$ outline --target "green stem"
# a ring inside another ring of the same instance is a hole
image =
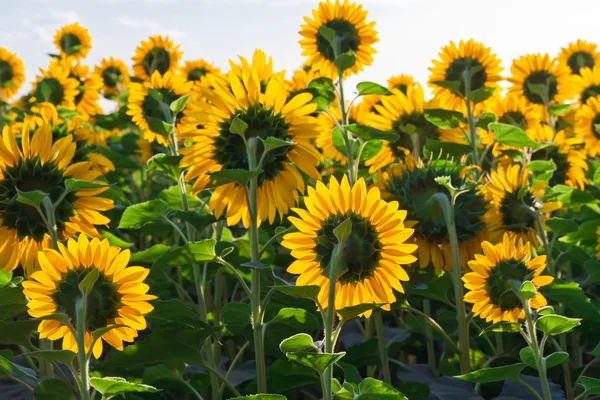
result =
[[[460,350],[453,341],[439,324],[433,319],[429,316],[419,310],[412,307],[408,304],[408,311],[411,313],[416,314],[424,318],[426,322],[430,324],[443,338],[446,343],[452,350],[458,354],[460,353]]]
[[[240,349],[233,359],[224,377],[226,380],[234,369],[237,364],[242,357],[246,349],[249,345],[249,342],[246,342]],[[222,383],[219,392],[219,398],[222,398],[223,390],[224,392],[225,383]]]
[[[503,340],[502,335],[500,332],[496,332],[495,334],[496,344],[496,355],[500,355],[504,353],[503,344]]]
[[[217,377],[220,381],[224,383],[234,396],[241,396],[241,395],[237,389],[233,386],[229,380],[224,377],[221,373],[213,368],[213,367],[206,364],[202,364],[201,367],[205,368],[207,370],[213,375]],[[217,381],[216,391],[216,395],[218,396],[219,394],[219,382]],[[220,397],[213,397],[213,398],[217,399]]]
[[[348,124],[347,113],[344,97],[343,78],[343,71],[338,68],[339,103],[341,112],[342,119],[341,123],[342,129],[342,136],[344,143],[347,159],[348,178],[352,187],[357,178],[357,168],[355,168],[353,143],[351,135],[345,128]]]
[[[288,233],[296,231],[296,228],[293,226],[291,226],[276,234],[269,239],[262,247],[259,253],[259,256],[263,256],[261,255],[267,250],[268,246],[275,242],[278,239]]]
[[[469,98],[471,87],[471,74],[469,69],[467,69],[463,77],[465,86],[465,103],[467,111],[467,117],[469,129],[469,134],[470,140],[469,140],[473,150],[473,162],[475,163],[479,160],[478,156],[477,141],[477,129],[474,118],[472,106],[472,102]]]
[[[387,384],[391,386],[392,382],[388,358],[387,344],[385,339],[383,319],[382,316],[382,311],[376,310],[373,314],[375,325],[377,337],[378,344],[378,348],[382,366],[384,381]]]
[[[86,354],[85,344],[86,322],[86,306],[87,300],[85,296],[84,296],[77,299],[76,304],[76,324],[77,326],[75,338],[78,350],[77,356],[79,367],[79,379],[81,400],[89,400],[89,363]],[[90,348],[90,352],[92,352],[93,348]]]
[[[524,308],[526,319],[526,324],[528,333],[530,340],[530,346],[533,352],[537,367],[545,400],[551,400],[551,396],[546,371],[545,362],[539,348],[537,338],[530,305],[530,300],[524,301]]]
[[[432,371],[435,377],[437,375],[437,371],[435,351],[433,339],[433,334],[432,327],[428,322],[424,327],[426,339],[426,343],[428,362]],[[423,311],[431,320],[431,307],[429,298],[428,299],[423,300]]]
[[[16,382],[21,384],[27,388],[32,391],[34,391],[34,388],[29,384],[23,380],[13,375],[9,374],[8,373],[8,377]]]
[[[567,400],[573,400],[574,396],[574,388],[572,384],[571,371],[569,359],[567,358],[562,364],[562,368],[563,370],[566,393]],[[558,349],[568,353],[566,338],[566,334],[561,334],[559,337],[560,346],[559,344]]]
[[[237,279],[239,283],[242,287],[248,298],[252,298],[252,293],[250,288],[247,285],[244,279],[235,268],[235,267],[225,260],[220,257],[216,257],[215,261],[223,265],[231,270],[231,271]]]
[[[548,271],[551,275],[555,274],[554,266],[552,256],[552,245],[549,243],[547,234],[544,228],[539,212],[538,211],[528,206],[524,205],[523,206],[527,211],[535,220],[539,235],[541,237],[542,243],[545,249],[547,257],[546,260]]]

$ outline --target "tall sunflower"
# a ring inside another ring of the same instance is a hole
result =
[[[101,60],[99,65],[95,66],[94,70],[94,74],[102,79],[103,87],[103,92],[105,96],[110,96],[118,94],[126,88],[129,84],[130,80],[128,68],[123,61],[110,57]]]
[[[155,141],[162,145],[167,145],[168,139],[159,133],[152,131],[148,124],[148,118],[163,118],[163,111],[161,110],[160,103],[149,94],[148,88],[152,88],[158,91],[162,94],[164,103],[169,104],[178,98],[187,94],[192,88],[193,82],[185,82],[182,76],[167,71],[163,76],[156,70],[152,75],[150,81],[143,84],[139,83],[131,83],[128,98],[128,108],[127,115],[132,116],[132,120],[142,131],[143,138],[150,142]],[[177,129],[180,131],[186,130],[188,126],[184,117],[177,122]]]
[[[222,75],[221,70],[206,61],[202,59],[191,61],[186,61],[180,69],[179,74],[182,75],[186,82],[193,82],[193,92],[196,96],[197,99],[201,93],[203,87],[210,87],[209,78],[211,76],[221,77]]]
[[[79,92],[79,82],[70,76],[70,70],[65,63],[59,62],[51,62],[47,70],[40,69],[41,75],[37,75],[32,94],[37,102],[48,102],[56,106],[60,106],[75,110],[75,99]]]
[[[600,96],[600,64],[592,68],[584,67],[579,70],[579,75],[573,78],[576,94],[579,94],[579,104],[585,104],[589,98]]]
[[[15,134],[8,126],[4,126],[0,148],[0,232],[0,259],[4,260],[3,268],[9,271],[17,267],[19,260],[27,275],[31,274],[38,266],[36,257],[37,251],[50,245],[46,226],[38,213],[33,207],[16,201],[17,191],[27,192],[39,190],[47,193],[53,203],[65,195],[55,211],[57,231],[60,239],[67,238],[79,233],[95,236],[99,235],[94,225],[106,225],[111,221],[100,212],[113,209],[113,200],[96,196],[109,188],[86,189],[65,193],[65,180],[71,178],[101,183],[98,179],[101,174],[92,170],[89,162],[72,162],[76,149],[72,134],[52,142],[52,128],[48,123],[39,127],[31,136],[29,127],[24,125],[19,143]]]
[[[551,283],[555,277],[541,274],[546,267],[545,260],[545,255],[532,258],[531,244],[513,235],[504,234],[502,241],[494,245],[486,241],[482,243],[483,254],[476,254],[474,259],[468,262],[469,268],[473,271],[466,274],[462,278],[465,288],[471,290],[463,296],[465,302],[474,303],[472,311],[474,315],[493,323],[504,321],[517,323],[521,319],[525,318],[522,302],[512,286],[515,282],[520,283],[527,281],[531,281],[537,289]],[[530,304],[533,309],[537,309],[548,304],[545,298],[538,290],[535,296],[530,300]]]
[[[576,88],[575,81],[571,76],[570,70],[567,66],[559,64],[555,64],[548,54],[530,54],[521,57],[513,61],[511,68],[511,77],[507,79],[512,83],[509,92],[525,97],[530,104],[535,105],[544,105],[544,98],[540,92],[545,86],[548,96],[548,104],[555,102],[561,103],[574,97]]]
[[[9,51],[6,48],[0,47],[0,100],[4,101],[10,98],[17,93],[25,80],[24,67],[21,59],[18,58],[16,54]]]
[[[347,176],[343,177],[340,184],[332,175],[327,186],[318,181],[316,187],[308,187],[308,195],[304,196],[304,204],[306,209],[294,207],[293,211],[300,217],[289,217],[289,221],[300,231],[285,235],[281,245],[291,250],[291,254],[296,260],[287,269],[288,273],[300,275],[295,284],[299,286],[316,285],[321,288],[318,297],[319,304],[325,309],[328,305],[329,279],[324,271],[331,261],[333,249],[337,243],[333,230],[341,223],[348,219],[352,222],[352,233],[345,243],[341,258],[345,272],[339,278],[335,285],[335,308],[340,309],[365,303],[382,303],[387,311],[396,299],[392,289],[404,292],[400,281],[408,281],[409,277],[402,265],[409,264],[417,260],[411,254],[417,249],[417,245],[404,243],[413,235],[413,229],[406,228],[404,222],[406,211],[399,209],[397,201],[388,202],[382,199],[377,187],[367,190],[365,182],[361,177],[351,188]],[[369,310],[365,315],[370,316]]]
[[[30,300],[27,305],[29,313],[32,317],[42,319],[38,327],[40,339],[58,340],[62,338],[62,349],[77,353],[78,349],[75,338],[69,327],[59,321],[43,318],[53,313],[65,313],[72,321],[76,321],[76,301],[80,296],[79,285],[90,272],[96,270],[100,273],[91,290],[86,305],[86,313],[84,343],[86,354],[92,346],[92,331],[116,325],[125,325],[116,327],[101,335],[102,340],[98,340],[93,344],[92,353],[97,360],[103,352],[103,341],[118,350],[123,351],[123,342],[133,342],[138,335],[137,331],[146,329],[146,321],[144,315],[152,311],[153,307],[148,301],[156,299],[156,296],[148,294],[149,286],[143,282],[149,273],[148,269],[137,266],[128,266],[131,251],[110,245],[107,239],[102,240],[95,238],[89,241],[85,234],[80,234],[77,241],[69,238],[66,246],[59,242],[59,250],[45,249],[38,254],[38,260],[41,270],[35,272],[23,283],[24,293]]]
[[[415,89],[418,84],[411,75],[403,74],[395,75],[388,79],[387,84],[390,91],[398,90],[402,92],[402,93],[406,95],[408,87]]]
[[[534,128],[539,125],[543,117],[541,107],[529,104],[526,98],[513,93],[509,93],[505,97],[494,96],[489,103],[489,111],[496,115],[497,122],[512,125],[523,130]]]
[[[600,54],[597,49],[597,45],[593,43],[587,42],[579,39],[575,42],[570,43],[567,47],[561,49],[561,51],[557,58],[560,64],[568,66],[572,74],[580,74],[582,68],[592,68],[600,64]]]
[[[141,42],[137,48],[133,58],[134,65],[133,67],[135,76],[144,80],[149,80],[157,70],[160,75],[164,75],[168,72],[173,72],[177,69],[178,63],[183,53],[179,51],[179,45],[174,45],[173,41],[167,37],[163,37],[159,35],[149,37],[147,40]]]
[[[582,151],[583,141],[577,137],[567,137],[565,131],[561,130],[555,134],[551,127],[547,125],[540,125],[535,128],[527,130],[527,133],[530,138],[540,143],[550,144],[549,146],[533,154],[532,160],[552,160],[556,166],[555,170],[552,177],[548,183],[551,187],[557,184],[563,184],[583,190],[587,182],[584,172],[588,169],[586,153]]]
[[[91,38],[87,29],[83,27],[77,22],[69,25],[66,25],[55,31],[54,40],[54,44],[59,51],[61,56],[79,59],[85,58],[90,49],[92,48],[91,43]]]
[[[319,71],[324,76],[335,78],[338,70],[334,64],[335,56],[333,47],[328,40],[323,37],[319,31],[322,26],[333,30],[340,43],[340,54],[352,51],[356,57],[354,65],[345,71],[344,75],[348,76],[359,72],[372,63],[375,51],[371,46],[378,41],[377,32],[373,29],[375,22],[367,23],[366,19],[368,12],[362,9],[362,5],[351,3],[346,0],[342,3],[338,0],[334,3],[329,0],[318,3],[318,10],[313,10],[312,14],[313,18],[304,17],[305,24],[301,26],[300,35],[304,37],[299,42],[303,50],[302,55],[308,57],[307,63],[315,70]]]
[[[89,67],[80,63],[80,61],[73,62],[69,59],[62,59],[64,60],[54,62],[63,63],[63,69],[69,69],[69,77],[78,81],[78,93],[74,99],[75,108],[79,113],[85,117],[97,114],[101,111],[98,101],[100,94],[99,92],[103,86],[102,80],[97,74],[92,74]]]
[[[541,214],[542,224],[547,218],[547,214],[562,207],[562,202],[543,202],[547,182],[541,181],[534,184],[529,183],[531,171],[527,168],[517,164],[509,165],[499,166],[490,173],[487,183],[483,187],[483,193],[488,203],[487,210],[483,218],[489,229],[490,238],[494,241],[500,240],[503,234],[507,232],[514,234],[536,247],[540,244],[536,232],[538,227],[535,219],[525,208],[532,208]]]
[[[442,269],[449,270],[451,266],[451,252],[446,223],[441,209],[435,201],[428,201],[435,192],[447,194],[447,190],[435,181],[436,177],[449,176],[454,187],[461,187],[465,182],[460,165],[450,161],[437,160],[427,166],[408,155],[406,159],[395,166],[378,172],[375,186],[380,188],[382,198],[388,201],[397,201],[402,209],[407,209],[407,226],[415,228],[414,242],[418,245],[419,268],[425,268],[432,264],[436,273],[440,273]],[[481,193],[473,189],[456,198],[455,216],[460,255],[461,265],[466,266],[466,262],[478,250],[485,228],[482,218],[486,210],[486,202]]]
[[[296,70],[295,70],[290,80],[286,80],[286,88],[292,95],[296,94],[301,91],[306,89],[311,81],[317,78],[321,77],[320,73],[314,70],[309,66],[304,66]]]
[[[237,117],[249,125],[244,136],[248,139],[254,137],[265,139],[270,136],[293,142],[288,146],[280,147],[269,152],[264,158],[263,171],[258,178],[258,220],[273,222],[277,213],[282,217],[298,199],[298,192],[303,193],[305,189],[303,179],[297,169],[318,180],[320,176],[315,167],[322,157],[309,141],[318,135],[320,126],[315,118],[310,116],[317,108],[317,104],[311,104],[312,94],[302,93],[290,99],[284,83],[276,74],[266,81],[259,80],[259,72],[251,65],[245,63],[240,75],[230,71],[227,86],[213,78],[214,89],[205,89],[206,103],[200,102],[196,104],[202,111],[189,113],[202,128],[185,133],[184,137],[194,142],[191,146],[181,149],[182,159],[179,167],[188,168],[185,177],[186,182],[195,180],[191,192],[197,193],[204,189],[209,182],[209,173],[232,168],[248,169],[248,161],[244,142],[241,136],[230,132],[232,120]],[[219,216],[226,208],[227,222],[231,226],[241,221],[248,228],[250,219],[243,188],[236,184],[230,183],[215,188],[209,203],[209,209]],[[263,146],[259,144],[258,155],[260,160]]]
[[[500,61],[490,49],[471,39],[466,42],[460,41],[458,46],[453,42],[443,48],[439,54],[440,60],[432,60],[434,66],[429,68],[431,72],[428,84],[433,90],[434,96],[439,99],[440,105],[444,108],[461,111],[465,108],[464,101],[466,94],[465,75],[470,75],[470,90],[474,91],[486,87],[499,88],[498,82],[503,78],[499,75],[503,69],[500,65]],[[440,85],[443,81],[455,83],[458,88],[454,91]]]
[[[588,156],[593,158],[600,153],[600,131],[597,127],[600,122],[600,97],[591,97],[576,111],[575,118],[574,133],[583,140]]]

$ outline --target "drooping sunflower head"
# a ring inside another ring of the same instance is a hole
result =
[[[531,171],[527,168],[517,164],[511,165],[502,165],[491,171],[487,182],[483,188],[483,194],[489,203],[484,219],[489,229],[490,236],[493,241],[501,240],[503,234],[507,232],[514,234],[536,247],[540,244],[537,235],[537,224],[535,219],[527,209],[533,208],[542,214],[542,222],[546,220],[548,214],[562,207],[562,202],[542,202],[547,182],[541,181],[531,185],[530,179]]]
[[[600,97],[589,97],[584,105],[583,105],[576,111],[575,118],[574,132],[578,137],[582,139],[589,157],[594,157],[600,153]]]
[[[411,86],[414,90],[419,85],[414,79],[411,75],[403,74],[395,75],[388,79],[387,84],[390,91],[398,90],[406,95],[407,93],[407,89]]]
[[[100,94],[99,92],[103,85],[102,80],[98,75],[92,74],[89,67],[80,63],[80,61],[73,61],[69,59],[63,59],[61,60],[55,60],[54,63],[61,64],[63,69],[69,70],[69,77],[75,79],[78,83],[78,92],[74,99],[75,109],[84,116],[95,115],[101,111],[98,101]]]
[[[516,323],[525,317],[522,302],[518,294],[518,290],[524,281],[530,281],[538,289],[551,283],[555,277],[541,274],[546,267],[546,255],[532,257],[531,244],[514,235],[504,234],[502,241],[494,245],[486,241],[482,243],[483,254],[476,254],[474,258],[467,263],[472,272],[465,274],[462,279],[466,289],[470,290],[464,297],[465,302],[473,303],[473,311],[474,315],[493,323],[504,321]],[[537,309],[548,304],[545,298],[538,290],[535,296],[530,301],[531,308]]]
[[[548,183],[551,187],[557,184],[563,184],[583,190],[587,182],[585,172],[588,168],[586,153],[583,149],[583,141],[577,137],[568,137],[563,129],[555,134],[551,127],[544,124],[526,131],[530,138],[540,143],[549,144],[549,146],[539,151],[535,152],[532,156],[532,161],[539,160],[552,160],[557,167]]]
[[[579,70],[579,76],[573,76],[574,88],[575,93],[579,95],[579,104],[585,104],[589,98],[600,95],[600,63],[592,68],[584,67]]]
[[[467,91],[466,82],[470,85],[468,89],[472,92],[486,87],[499,88],[498,83],[502,78],[499,74],[503,69],[500,65],[500,61],[490,49],[471,39],[466,42],[460,41],[457,47],[453,41],[439,52],[440,60],[433,60],[434,66],[429,68],[431,72],[428,85],[433,89],[434,96],[438,98],[442,108],[460,111],[464,110],[464,99]],[[449,89],[447,84],[441,82],[450,82],[450,86],[454,86],[453,90]]]
[[[334,249],[339,244],[333,230],[349,218],[353,230],[341,249],[341,275],[335,285],[335,306],[337,310],[363,303],[377,303],[386,304],[383,309],[389,309],[389,304],[396,301],[392,288],[400,292],[404,291],[400,281],[408,281],[409,277],[402,266],[417,261],[411,254],[416,250],[417,245],[405,243],[413,233],[413,229],[406,228],[404,222],[406,211],[400,209],[397,201],[388,202],[380,198],[379,189],[375,187],[367,190],[364,180],[360,178],[351,188],[346,176],[339,182],[332,176],[327,186],[319,181],[315,188],[308,187],[308,195],[303,198],[306,209],[292,209],[299,217],[289,217],[290,222],[300,231],[285,235],[282,245],[291,250],[291,254],[296,260],[287,269],[288,273],[300,275],[295,285],[317,285],[321,287],[318,299],[320,306],[325,309],[328,305],[329,279],[326,270],[331,261]],[[370,312],[364,314],[369,317]]]
[[[76,145],[71,134],[52,142],[52,127],[47,124],[37,129],[31,136],[29,126],[23,126],[19,145],[15,133],[8,127],[4,127],[0,147],[1,156],[0,163],[0,228],[3,232],[0,238],[3,242],[12,241],[19,244],[21,263],[27,275],[37,269],[36,251],[49,244],[46,225],[34,207],[17,201],[17,192],[41,191],[47,194],[53,204],[62,199],[55,209],[56,226],[60,238],[68,238],[78,233],[99,236],[95,225],[106,225],[111,221],[100,213],[113,208],[113,201],[96,196],[109,188],[107,187],[67,191],[65,181],[72,178],[100,183],[97,179],[101,174],[92,170],[89,162],[72,162],[76,149]],[[18,265],[3,266],[10,271]]]
[[[174,45],[173,41],[166,37],[160,35],[150,36],[147,40],[141,42],[137,48],[133,58],[134,65],[133,67],[135,76],[144,80],[150,80],[156,70],[161,75],[165,75],[168,71],[173,73],[176,69],[183,53],[179,51],[179,45]]]
[[[592,68],[597,65],[600,65],[600,53],[598,52],[596,44],[579,39],[575,42],[569,43],[568,47],[562,48],[557,60],[560,64],[568,66],[572,74],[580,74],[582,68]]]
[[[62,27],[56,30],[54,37],[54,44],[59,51],[61,56],[77,59],[85,58],[90,49],[92,48],[91,43],[91,38],[87,29],[83,27],[77,22]]]
[[[383,198],[388,201],[396,201],[400,204],[400,208],[407,210],[407,223],[415,228],[415,241],[419,248],[419,267],[425,268],[432,264],[436,272],[440,273],[442,269],[451,269],[450,247],[447,228],[442,210],[436,201],[431,200],[431,196],[438,193],[447,194],[447,189],[436,182],[436,178],[449,176],[453,187],[461,187],[465,182],[460,166],[451,161],[437,160],[426,166],[408,156],[405,161],[378,173],[375,185],[380,188]],[[455,206],[455,214],[457,233],[460,248],[461,262],[464,266],[471,255],[476,251],[485,228],[482,218],[486,210],[486,202],[481,194],[474,188],[458,197]]]
[[[35,272],[23,283],[24,293],[29,299],[28,312],[32,317],[42,319],[38,327],[38,331],[41,339],[57,340],[62,339],[62,349],[78,352],[75,339],[69,327],[58,321],[43,318],[53,313],[65,313],[71,320],[76,321],[76,304],[83,299],[78,286],[86,276],[97,269],[99,275],[85,302],[86,311],[85,328],[85,348],[86,354],[91,350],[95,358],[99,358],[103,350],[103,341],[118,350],[123,351],[123,342],[133,342],[138,335],[137,331],[146,328],[145,315],[154,309],[148,301],[156,299],[156,296],[148,294],[149,286],[143,282],[149,273],[148,269],[137,266],[128,266],[131,251],[110,245],[107,239],[102,240],[95,238],[89,241],[85,234],[80,234],[78,240],[69,239],[66,246],[59,242],[58,250],[45,249],[38,254],[38,259],[41,270]],[[100,340],[92,342],[92,332],[97,329],[109,327],[115,325],[124,325],[112,329],[102,335]]]
[[[156,141],[162,145],[167,145],[168,139],[158,132],[154,132],[150,127],[148,123],[149,118],[153,118],[160,119],[164,118],[160,102],[149,93],[148,88],[154,89],[161,93],[163,98],[162,102],[168,104],[190,92],[194,82],[185,82],[182,76],[167,71],[163,76],[156,70],[152,75],[150,81],[143,84],[139,83],[131,83],[128,98],[128,108],[127,115],[132,116],[132,120],[142,131],[143,138],[150,142]],[[180,118],[176,128],[180,131],[188,129],[186,118]]]
[[[554,102],[563,102],[572,98],[575,94],[576,85],[574,80],[571,75],[568,66],[554,63],[548,54],[530,54],[521,57],[513,61],[511,68],[511,77],[507,79],[513,84],[508,91],[525,97],[530,104],[539,105],[550,104]]]
[[[10,99],[20,88],[25,80],[24,67],[21,59],[17,57],[16,53],[9,52],[6,48],[0,47],[0,100],[4,101]]]
[[[311,65],[313,69],[320,71],[321,75],[334,79],[338,74],[334,62],[336,54],[332,45],[320,32],[320,28],[324,26],[335,32],[335,41],[339,42],[339,54],[354,52],[356,57],[355,64],[344,72],[345,77],[359,72],[372,63],[375,51],[371,46],[378,41],[377,32],[373,29],[375,22],[366,23],[367,11],[363,10],[362,6],[355,3],[350,3],[346,0],[333,3],[328,0],[319,3],[317,10],[313,10],[312,17],[304,17],[306,24],[302,25],[299,34],[304,37],[299,42],[303,50],[302,55],[309,57],[307,63]]]
[[[41,75],[38,75],[34,84],[32,96],[38,102],[48,102],[55,106],[60,106],[75,110],[75,98],[80,94],[78,81],[70,76],[70,69],[67,63],[63,62],[51,62],[47,70],[40,69]]]
[[[110,57],[101,60],[99,65],[94,68],[94,74],[102,79],[103,87],[103,92],[105,96],[112,96],[117,94],[124,90],[129,84],[130,80],[128,68],[123,61]]]
[[[321,178],[316,168],[322,156],[309,141],[319,135],[320,123],[311,115],[318,105],[310,103],[312,95],[308,93],[301,93],[290,99],[283,80],[279,79],[280,74],[274,74],[265,83],[259,79],[259,71],[252,65],[249,70],[242,69],[243,74],[229,73],[227,86],[213,78],[214,89],[205,89],[204,94],[207,101],[194,104],[201,111],[188,113],[195,119],[194,124],[203,127],[185,133],[184,137],[194,142],[191,146],[181,149],[182,158],[180,166],[187,168],[186,181],[195,181],[191,190],[196,193],[204,189],[209,182],[209,173],[227,169],[249,169],[246,147],[243,137],[230,131],[232,122],[236,117],[248,125],[245,134],[246,141],[257,141],[257,153],[260,160],[264,149],[261,141],[269,137],[290,141],[289,145],[276,148],[265,155],[262,167],[263,171],[258,178],[258,220],[273,222],[277,213],[282,217],[298,199],[298,194],[304,192],[304,182],[299,170],[316,179]],[[227,208],[227,222],[231,225],[241,221],[248,228],[250,220],[243,189],[235,183],[215,187],[208,207],[218,216]]]

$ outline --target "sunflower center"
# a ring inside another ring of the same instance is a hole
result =
[[[43,78],[37,85],[34,93],[34,97],[39,101],[46,101],[51,103],[56,106],[61,104],[63,100],[64,96],[64,90],[60,82],[54,78]]]
[[[586,87],[582,93],[581,94],[581,103],[585,103],[590,97],[595,97],[599,95],[600,95],[600,85],[591,85],[587,87]]]
[[[61,171],[52,163],[48,162],[42,166],[37,158],[26,160],[14,167],[6,167],[4,174],[5,178],[0,181],[0,214],[3,226],[16,230],[20,240],[28,236],[37,241],[41,240],[48,231],[38,212],[34,207],[16,201],[17,189],[22,192],[37,191],[42,191],[48,194],[53,203],[59,199],[64,192],[64,178]],[[73,202],[77,199],[74,193],[69,193],[61,202],[55,211],[57,225],[59,233],[64,230],[64,225],[74,214]]]
[[[110,87],[116,87],[119,82],[120,82],[122,78],[122,74],[120,70],[116,67],[110,67],[106,68],[102,73],[102,78],[105,86]]]
[[[419,140],[419,146],[423,146],[428,139],[437,139],[439,134],[436,126],[431,123],[425,118],[424,113],[418,112],[411,112],[413,113],[403,115],[392,124],[392,129],[400,134],[400,138],[394,142],[389,142],[388,145],[395,157],[398,158],[403,159],[405,155],[402,149],[408,149],[412,151],[413,147],[412,133],[417,133]]]
[[[525,210],[524,205],[530,207],[534,205],[534,199],[528,191],[523,198],[519,198],[518,192],[512,192],[507,194],[501,202],[500,211],[503,216],[503,225],[512,231],[521,232],[525,232],[534,226],[535,218]]]
[[[333,19],[322,25],[335,31],[335,37],[340,43],[340,54],[352,51],[356,52],[360,43],[360,37],[354,25],[349,21],[341,19]],[[335,60],[335,55],[333,47],[329,41],[319,33],[316,38],[317,42],[317,48],[319,52],[323,57],[332,62]]]
[[[248,125],[245,134],[246,140],[254,137],[265,139],[270,136],[284,140],[291,140],[288,130],[290,126],[285,120],[281,114],[274,114],[272,109],[267,109],[254,105],[245,110],[241,111],[236,115]],[[231,119],[220,123],[220,135],[214,139],[215,150],[214,154],[215,160],[225,168],[248,169],[248,160],[245,144],[241,136],[230,132]],[[262,166],[263,171],[258,178],[259,184],[266,180],[272,180],[284,169],[285,163],[288,159],[287,154],[290,150],[290,146],[284,146],[271,150],[265,155]],[[261,141],[257,149],[257,156],[261,158],[264,148]]]
[[[101,272],[100,272],[92,290],[88,295],[86,307],[86,326],[88,330],[92,331],[106,326],[119,316],[118,311],[120,304],[120,296],[117,291],[118,287]],[[75,321],[76,319],[76,301],[81,295],[80,290],[78,286],[92,269],[85,269],[81,268],[77,270],[69,270],[57,287],[56,292],[51,296],[57,307],[57,312],[62,312],[66,314]]]
[[[394,87],[394,88],[399,90],[400,91],[404,94],[406,95],[408,86],[404,84],[396,84]]]
[[[574,53],[568,58],[567,63],[571,70],[573,74],[579,74],[580,69],[586,67],[593,68],[594,64],[593,56],[587,52],[579,51]]]
[[[570,168],[570,164],[568,160],[568,155],[559,151],[559,148],[556,146],[550,146],[545,149],[545,151],[537,152],[532,155],[532,161],[539,160],[545,160],[549,159],[553,161],[556,166],[556,169],[553,174],[551,178],[548,182],[548,185],[553,186],[559,184],[564,184],[567,179],[567,175]]]
[[[170,55],[167,50],[163,48],[155,47],[146,54],[144,58],[142,63],[145,70],[148,76],[152,75],[154,71],[158,71],[162,75],[169,70],[170,64]]]
[[[499,118],[499,122],[502,123],[512,125],[521,129],[525,130],[527,126],[527,122],[525,116],[519,111],[508,111],[503,115]]]
[[[164,112],[161,107],[161,103],[149,94],[144,97],[142,104],[142,110],[143,114],[146,119],[151,118],[155,118],[163,120],[165,117]],[[162,103],[170,104],[180,97],[173,91],[169,89],[154,89],[162,94],[163,98]]]
[[[0,60],[0,87],[1,89],[3,83],[11,81],[13,77],[13,70],[11,64],[3,60]]]
[[[599,113],[597,114],[596,114],[591,124],[591,131],[594,135],[596,138],[600,140],[600,131],[599,133],[595,126],[599,124],[600,124],[600,113]]]
[[[486,288],[491,303],[497,306],[503,311],[508,311],[521,306],[521,301],[518,295],[514,290],[514,286],[518,287],[527,279],[530,272],[524,262],[513,259],[500,261],[494,268],[490,269],[490,274],[486,280]],[[517,284],[513,285],[516,280]]]
[[[470,90],[473,91],[481,88],[485,86],[487,75],[483,66],[480,61],[471,57],[464,57],[453,60],[446,71],[446,81],[459,81],[460,83],[459,92],[464,96],[466,95],[465,80],[465,72],[468,72],[471,78]]]
[[[209,72],[204,68],[195,68],[188,72],[187,79],[189,81],[197,81],[199,80]]]
[[[320,264],[321,269],[325,269],[329,265],[334,248],[338,242],[333,230],[349,217],[352,224],[352,232],[350,236],[344,243],[342,255],[342,261],[348,270],[339,278],[341,284],[359,282],[372,275],[379,261],[379,254],[383,246],[378,240],[378,236],[375,228],[365,219],[361,215],[351,214],[349,215],[339,215],[331,216],[321,224],[321,230],[317,232],[318,236],[314,250],[317,254],[317,260]]]
[[[540,71],[535,71],[525,78],[523,84],[523,90],[524,94],[529,101],[536,104],[544,104],[544,99],[538,92],[532,89],[532,85],[544,86],[548,93],[548,101],[551,101],[558,92],[558,86],[556,77],[549,72],[544,70],[538,70]]]
[[[85,83],[83,78],[79,76],[70,73],[70,77],[76,79],[79,83],[78,90],[78,94],[75,96],[74,101],[75,105],[79,104],[83,98],[86,89],[84,83]]]
[[[74,34],[70,33],[66,33],[61,36],[60,42],[60,47],[67,55],[71,55],[76,53],[80,50],[81,46],[81,42],[78,36]]]

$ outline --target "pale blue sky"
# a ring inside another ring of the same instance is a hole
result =
[[[273,57],[276,70],[286,69],[290,75],[302,62],[298,31],[304,15],[308,15],[319,1],[313,0],[21,0],[17,1],[1,0],[11,4],[4,7],[0,35],[0,45],[18,53],[24,62],[28,81],[33,79],[39,67],[46,67],[48,60],[46,54],[55,51],[52,42],[53,31],[63,24],[78,21],[90,30],[93,48],[85,61],[91,65],[110,55],[124,60],[131,66],[131,58],[138,43],[153,33],[169,34],[180,45],[186,59],[204,58],[226,69],[228,59],[241,55],[249,57],[255,48],[260,48]],[[512,59],[528,52],[547,52],[554,55],[570,41],[581,39],[600,42],[600,32],[597,28],[597,17],[600,13],[600,0],[498,0],[362,0],[362,4],[369,12],[368,20],[375,20],[380,40],[376,47],[375,62],[359,76],[350,80],[350,85],[364,79],[384,83],[393,74],[409,73],[424,85],[429,74],[428,68],[442,46],[453,40],[474,38],[488,46],[503,60],[506,76]]]

